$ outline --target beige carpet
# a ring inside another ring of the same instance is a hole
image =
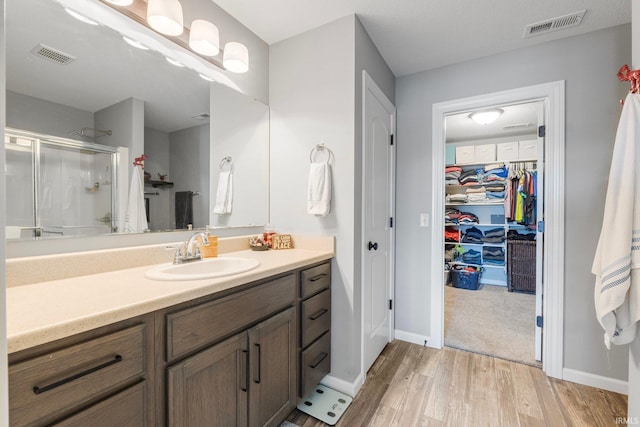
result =
[[[445,346],[493,356],[534,366],[542,366],[535,359],[535,295],[507,291],[507,287],[482,285],[479,290],[474,291],[445,286]]]

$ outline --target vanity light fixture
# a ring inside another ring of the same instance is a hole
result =
[[[122,36],[124,41],[128,44],[136,48],[143,50],[148,50],[150,49],[141,43],[126,36]]]
[[[115,5],[120,6],[128,6],[132,4],[133,2],[133,0],[105,0],[108,2]]]
[[[183,13],[181,3],[177,0],[148,0],[147,7],[147,21],[152,28],[162,34],[170,36],[178,36],[183,33],[184,29],[183,25]]]
[[[100,24],[99,23],[91,19],[86,17],[71,9],[65,7],[65,11],[70,15],[76,19],[82,22],[92,25],[96,26]]]
[[[218,29],[215,25],[208,21],[199,19],[193,21],[190,29],[189,42],[189,47],[195,52],[205,56],[214,56],[219,54],[219,33]]]
[[[468,116],[477,123],[481,125],[487,125],[494,122],[504,111],[501,109],[493,109],[489,110],[486,110],[474,112]]]
[[[235,73],[244,73],[248,71],[249,66],[248,62],[249,62],[247,47],[240,43],[236,42],[229,42],[225,45],[223,57],[223,66],[228,70]]]

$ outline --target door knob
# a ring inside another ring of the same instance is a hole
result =
[[[368,249],[371,250],[377,250],[378,248],[378,244],[377,242],[373,243],[370,240],[368,244]]]

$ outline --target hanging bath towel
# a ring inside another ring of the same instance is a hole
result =
[[[220,171],[219,174],[216,198],[213,213],[218,214],[228,214],[232,212],[233,190],[232,170],[229,171]]]
[[[175,207],[176,229],[187,229],[189,224],[193,225],[193,193],[190,191],[180,191],[175,193]]]
[[[144,193],[144,185],[142,168],[139,166],[134,166],[131,179],[127,210],[125,221],[125,232],[144,232],[148,227],[146,216]]]
[[[595,288],[595,307],[598,320],[605,331],[605,345],[609,348],[611,343],[618,345],[627,344],[634,340],[640,317],[640,95],[629,93],[625,101],[616,136],[604,210],[603,224],[592,268],[592,272],[596,275]]]
[[[331,169],[328,162],[311,163],[308,184],[308,189],[307,210],[308,214],[326,217],[330,212],[331,204]]]

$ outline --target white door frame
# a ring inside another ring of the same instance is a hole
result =
[[[396,108],[365,70],[362,70],[362,141],[360,141],[362,148],[362,174],[361,178],[364,179],[365,164],[364,147],[365,125],[365,111],[366,105],[365,98],[369,90],[383,105],[386,110],[390,113],[391,119],[390,130],[395,139],[396,115]],[[389,285],[388,294],[392,301],[394,300],[395,278],[395,226],[389,228],[390,239],[389,258]],[[390,152],[390,167],[389,171],[390,197],[390,202],[389,211],[392,218],[395,218],[395,167],[396,161],[395,142],[393,148]],[[366,382],[366,375],[364,357],[364,303],[364,283],[361,281],[361,298],[360,302],[361,320],[360,328],[361,334],[360,351],[361,383]],[[361,279],[364,279],[364,269],[365,265],[364,261],[365,253],[364,249],[365,245],[364,226],[364,221],[362,221],[361,228]],[[395,321],[395,302],[389,314],[389,343],[394,339]],[[361,200],[361,215],[365,216],[365,201],[363,192]]]
[[[434,104],[432,112],[432,183],[433,206],[431,228],[430,311],[431,333],[428,345],[435,348],[442,348],[444,332],[444,296],[442,266],[444,255],[444,247],[440,230],[444,228],[444,216],[445,116],[451,114],[489,107],[494,105],[541,101],[544,102],[546,134],[544,152],[545,165],[544,204],[545,235],[544,242],[543,279],[544,299],[543,303],[544,325],[542,359],[544,372],[551,377],[562,378],[563,362],[564,273],[564,187],[565,125],[565,81],[558,81]]]

